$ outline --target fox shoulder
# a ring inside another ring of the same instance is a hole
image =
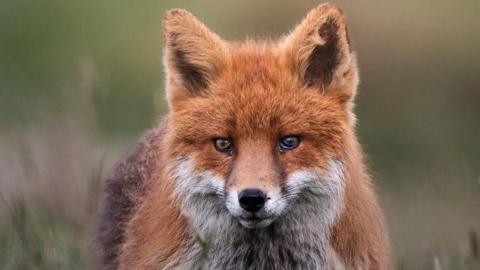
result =
[[[160,161],[161,151],[161,143],[166,131],[166,123],[162,123],[159,127],[149,131],[138,141],[130,153],[116,165],[111,176],[104,183],[103,213],[102,211],[99,227],[99,236],[98,243],[103,251],[101,255],[101,259],[104,265],[109,269],[116,269],[118,265],[118,256],[121,246],[125,239],[125,231],[126,225],[133,215],[136,208],[142,200],[153,171],[157,166]]]

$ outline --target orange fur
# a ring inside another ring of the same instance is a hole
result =
[[[348,40],[343,12],[332,5],[324,4],[313,10],[289,36],[278,42],[264,42],[248,40],[241,43],[228,43],[210,31],[185,10],[169,11],[165,18],[165,61],[168,79],[167,94],[171,111],[166,120],[165,134],[155,142],[162,149],[158,164],[151,168],[151,178],[144,184],[146,191],[126,225],[124,241],[119,254],[119,269],[156,269],[175,268],[196,236],[175,195],[175,185],[171,172],[179,156],[193,156],[195,170],[212,172],[229,178],[227,185],[242,188],[260,186],[266,190],[281,186],[290,172],[315,166],[326,170],[330,157],[341,157],[345,159],[345,187],[340,215],[332,231],[330,245],[347,269],[389,269],[389,245],[384,219],[363,162],[362,153],[355,136],[352,106],[358,83],[358,74],[355,57]],[[302,134],[302,143],[298,148],[285,155],[272,153],[277,137],[291,134]],[[238,150],[235,156],[227,157],[214,149],[210,140],[217,137],[232,138]]]

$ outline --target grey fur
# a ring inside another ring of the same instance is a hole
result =
[[[205,269],[332,269],[329,244],[330,232],[341,210],[341,198],[343,194],[343,165],[341,161],[332,160],[328,170],[322,173],[318,168],[294,173],[289,178],[290,182],[289,194],[284,194],[288,199],[288,205],[282,214],[268,227],[256,229],[248,229],[241,225],[237,219],[233,217],[226,207],[225,202],[224,190],[218,186],[220,179],[207,172],[198,173],[190,170],[191,162],[188,158],[178,162],[177,166],[172,172],[177,184],[177,196],[181,201],[184,213],[191,221],[192,239],[196,239],[184,253],[183,257],[189,264]],[[171,268],[182,269],[188,266],[184,264]]]

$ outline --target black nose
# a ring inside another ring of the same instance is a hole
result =
[[[266,200],[266,196],[264,192],[263,192],[259,189],[245,189],[239,193],[239,202],[241,207],[247,211],[252,212],[256,212],[262,208],[265,204]]]

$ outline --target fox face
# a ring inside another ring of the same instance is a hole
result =
[[[293,32],[281,40],[264,42],[248,40],[241,43],[231,43],[224,41],[183,9],[170,11],[165,18],[165,62],[167,73],[167,97],[171,111],[167,136],[168,154],[168,173],[175,183],[175,196],[181,202],[182,210],[198,230],[206,233],[230,226],[251,229],[261,229],[277,223],[279,228],[285,224],[308,226],[309,219],[315,219],[316,226],[331,227],[341,210],[344,187],[344,164],[347,160],[354,123],[352,105],[358,81],[355,57],[350,48],[343,16],[341,10],[329,5],[323,5],[311,12]]]

